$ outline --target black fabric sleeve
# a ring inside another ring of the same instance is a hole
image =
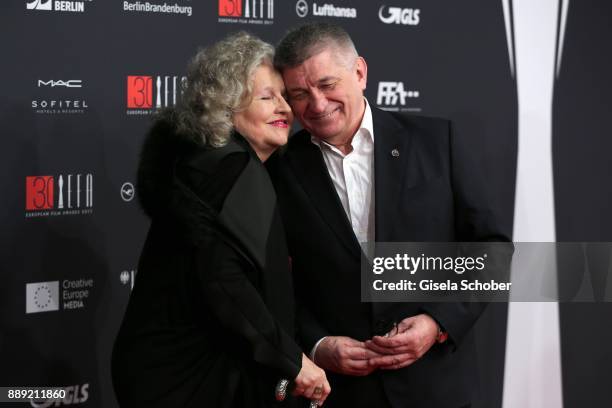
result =
[[[510,254],[513,250],[508,229],[502,222],[492,198],[488,196],[481,170],[475,167],[469,147],[456,138],[453,134],[452,123],[448,121],[448,143],[450,154],[450,168],[455,202],[456,240],[460,242],[508,242]],[[457,347],[485,309],[488,303],[482,302],[450,302],[448,303],[433,303],[425,305],[422,310],[434,318],[446,331],[452,344]]]
[[[271,314],[258,291],[245,273],[250,267],[238,253],[221,239],[216,239],[206,248],[199,249],[196,258],[196,263],[205,300],[221,324],[235,334],[244,338],[250,343],[252,356],[254,361],[277,370],[284,377],[292,381],[301,370],[301,350],[290,335],[285,331]]]
[[[280,323],[270,311],[257,287],[260,272],[245,259],[245,255],[229,240],[213,230],[217,227],[202,225],[196,229],[206,229],[209,237],[205,242],[197,244],[195,257],[196,271],[205,302],[219,322],[232,333],[245,339],[250,345],[250,353],[254,361],[278,371],[280,376],[292,380],[297,376],[301,368],[301,350],[292,337],[285,331]],[[200,200],[217,211],[221,208],[227,195],[249,160],[248,154],[240,152],[226,155],[213,166],[207,161],[193,160],[177,174],[187,189],[191,190]]]
[[[333,335],[325,329],[322,326],[307,308],[298,302],[296,317],[299,338],[304,350],[309,354],[314,346],[321,338]]]

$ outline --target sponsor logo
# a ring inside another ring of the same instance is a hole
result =
[[[312,7],[312,12],[313,16],[326,17],[349,18],[357,18],[357,12],[356,8],[340,7],[328,3],[321,5],[313,2]],[[299,0],[296,4],[296,14],[300,17],[305,17],[308,15],[309,9],[308,3],[304,0]]]
[[[86,4],[91,2],[92,0],[75,1],[53,0],[35,0],[31,1],[26,1],[26,9],[31,10],[54,11],[59,12],[84,12]]]
[[[38,402],[32,400],[30,401],[31,407],[38,408],[44,408],[81,404],[86,402],[89,397],[89,391],[90,383],[85,383],[80,385],[74,385],[61,387],[65,392],[64,398],[57,398],[47,399],[46,401]]]
[[[41,94],[42,98],[31,100],[31,108],[38,114],[82,114],[89,108],[86,100],[74,97],[77,90],[83,88],[83,81],[75,79],[66,80],[42,79],[38,79],[36,83],[37,93]]]
[[[182,94],[182,83],[186,81],[186,77],[172,76],[140,76],[127,76],[127,115],[148,115],[154,113],[155,109],[171,106],[175,106],[178,97]]]
[[[135,280],[135,270],[125,270],[120,273],[120,280],[123,285],[129,285],[131,291],[133,288]]]
[[[254,24],[273,24],[274,16],[274,0],[218,0],[218,22],[223,23]]]
[[[25,182],[26,182],[25,190],[26,194],[25,213],[25,218],[67,215],[84,215],[93,213],[93,176],[90,172],[86,174],[74,174],[35,176],[26,176]]]
[[[33,0],[35,1],[27,2],[25,7],[29,10],[52,10],[52,0]]]
[[[45,81],[38,79],[38,87],[50,87],[52,88],[57,87],[78,88],[82,88],[82,80],[51,80]]]
[[[296,4],[296,14],[300,17],[306,17],[308,13],[309,8],[307,3],[306,0],[299,0]]]
[[[420,92],[417,90],[405,90],[403,82],[397,82],[381,81],[378,85],[378,89],[376,102],[379,108],[390,111],[420,111],[422,108],[407,106],[409,101],[416,100],[420,97]]]
[[[386,24],[396,24],[416,26],[420,23],[420,9],[393,7],[384,5],[380,7],[378,15],[381,21]],[[387,10],[385,11],[386,6]]]
[[[174,4],[165,2],[163,3],[154,3],[137,1],[135,2],[123,1],[123,10],[130,12],[156,13],[161,14],[176,14],[191,17],[193,12],[192,6],[185,6],[174,3]]]
[[[26,314],[51,311],[57,311],[61,309],[68,310],[82,309],[85,308],[95,281],[90,278],[88,279],[82,278],[75,280],[68,280],[47,282],[29,283],[26,284]]]
[[[125,202],[129,202],[132,201],[135,195],[135,190],[133,184],[129,182],[126,182],[122,184],[120,192],[122,198]]]
[[[26,314],[53,311],[59,310],[59,281],[31,283],[26,284]]]

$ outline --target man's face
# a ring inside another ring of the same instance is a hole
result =
[[[347,62],[341,59],[345,58],[334,48],[327,48],[295,67],[283,69],[283,77],[291,106],[295,115],[305,129],[315,136],[332,144],[342,144],[347,142],[356,131],[361,121],[365,107],[363,92],[366,86],[367,74],[367,67],[364,59],[360,57]]]

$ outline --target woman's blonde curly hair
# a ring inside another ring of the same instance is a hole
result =
[[[250,104],[252,91],[252,76],[257,68],[264,63],[272,65],[275,47],[244,31],[231,35],[209,47],[202,49],[193,57],[188,66],[187,79],[183,84],[181,101],[175,111],[179,131],[194,133],[200,135],[204,144],[214,147],[226,145],[233,130],[232,113],[241,110]]]

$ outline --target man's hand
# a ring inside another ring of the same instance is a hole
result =
[[[372,339],[365,342],[366,348],[383,356],[371,358],[369,362],[373,368],[388,369],[397,369],[405,367],[413,363],[425,354],[432,346],[436,341],[438,333],[438,325],[433,318],[426,314],[421,314],[404,319],[400,322],[397,327],[393,329],[385,336],[374,336]]]
[[[366,347],[365,343],[345,336],[327,336],[319,345],[316,350],[314,358],[316,364],[325,369],[341,374],[357,376],[364,376],[369,374],[377,368],[369,363],[370,359],[375,358],[382,358],[383,356],[370,348]]]

